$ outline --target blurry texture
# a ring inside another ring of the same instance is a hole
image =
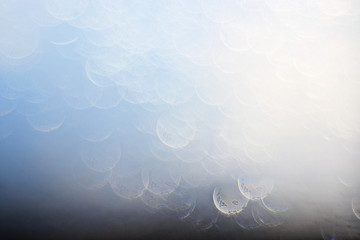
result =
[[[293,238],[360,239],[360,1],[354,0],[173,0],[53,0],[39,1],[1,0],[0,5],[0,195],[1,221],[9,229],[16,228],[17,215],[19,206],[34,208],[30,214],[46,222],[54,232],[72,232],[76,238],[90,237],[79,225],[80,218],[90,215],[110,223],[92,237],[111,237],[111,233],[131,237],[146,237],[137,231],[160,236],[184,236],[183,228],[192,229],[194,236],[260,236]],[[47,239],[67,236],[44,233],[49,226],[39,226],[28,225],[37,229]],[[128,231],[117,227],[127,221]],[[144,223],[157,219],[145,230]],[[91,215],[92,207],[101,212]],[[178,229],[170,235],[168,229]],[[210,231],[215,231],[215,235],[205,235]],[[130,215],[132,220],[123,219]]]

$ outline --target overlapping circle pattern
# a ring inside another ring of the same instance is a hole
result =
[[[359,176],[353,165],[358,166],[360,130],[359,31],[360,3],[354,0],[309,1],[267,0],[256,1],[244,0],[215,1],[211,0],[153,1],[93,0],[70,0],[24,1],[2,1],[0,11],[0,65],[1,69],[0,90],[0,141],[5,141],[17,129],[13,118],[24,118],[30,128],[43,134],[69,129],[79,141],[79,161],[74,164],[74,180],[88,189],[97,189],[109,184],[115,194],[124,199],[140,199],[151,209],[165,209],[200,229],[208,229],[213,226],[221,228],[224,215],[228,216],[239,226],[246,229],[278,226],[283,222],[282,213],[289,209],[283,182],[285,177],[292,179],[292,175],[312,167],[322,176],[335,176],[344,187],[357,189]],[[350,204],[355,216],[360,219],[358,194],[356,190]],[[214,191],[204,197],[195,189],[209,188]]]

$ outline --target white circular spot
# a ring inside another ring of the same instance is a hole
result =
[[[251,200],[258,200],[263,198],[267,196],[272,191],[274,184],[272,180],[267,178],[259,177],[252,177],[250,178],[239,178],[238,181],[238,186],[241,193],[247,198]]]
[[[116,167],[112,172],[110,179],[110,185],[114,193],[119,196],[126,199],[134,199],[140,197],[143,193],[145,189],[145,187],[142,181],[142,177],[141,172],[139,172],[133,175],[127,176],[126,177],[121,174],[117,174]]]
[[[84,143],[81,147],[81,158],[84,163],[91,169],[95,171],[103,172],[108,171],[114,168],[118,161],[120,161],[121,153],[121,147],[119,143],[116,138],[111,138],[99,143],[94,143],[88,142]]]
[[[179,120],[169,114],[165,114],[160,116],[157,122],[156,131],[157,135],[162,142],[164,144],[170,147],[175,149],[184,147],[190,143],[195,136],[196,132],[188,123]]]
[[[55,109],[53,110],[45,110],[40,112],[35,115],[29,116],[27,116],[27,120],[31,127],[40,132],[51,132],[56,130],[60,128],[63,124],[65,120],[65,113],[63,110]]]
[[[246,206],[248,202],[248,199],[242,195],[236,185],[232,184],[227,186],[219,187],[215,188],[213,194],[213,200],[215,205],[219,211],[227,215],[236,214],[242,211]]]
[[[81,160],[75,159],[74,159],[72,167],[72,171],[73,177],[77,184],[78,184],[82,187],[91,190],[97,190],[105,186],[108,182],[110,176],[110,172],[102,172],[94,171],[91,169],[85,166]]]
[[[162,196],[167,195],[171,193],[176,189],[178,185],[174,180],[169,172],[169,170],[166,166],[166,165],[161,166],[158,164],[154,164],[148,172],[148,176],[145,181],[145,178],[143,181],[145,182],[148,181],[148,187],[147,189],[152,193],[156,195]]]
[[[34,53],[37,49],[39,44],[39,34],[38,29],[34,27],[34,25],[29,21],[23,20],[21,21],[11,22],[7,22],[0,24],[0,30],[1,34],[0,43],[0,53],[6,57],[11,59],[15,59],[19,60],[27,57]]]
[[[233,216],[233,217],[235,221],[240,227],[248,230],[253,229],[260,227],[260,224],[254,219],[252,210],[254,202],[249,202],[249,203],[245,209],[240,213],[236,215]]]

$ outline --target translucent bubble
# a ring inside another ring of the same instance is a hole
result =
[[[216,228],[224,232],[228,232],[238,228],[233,218],[234,215],[231,215],[219,214],[214,225],[215,225]]]
[[[256,222],[253,216],[252,211],[252,205],[257,203],[253,202],[249,202],[249,203],[245,209],[240,213],[233,216],[234,219],[237,224],[241,227],[248,230],[253,229],[260,227],[259,223]]]
[[[161,161],[168,162],[173,162],[178,160],[178,159],[174,154],[173,149],[168,147],[168,146],[163,144],[158,138],[157,138],[152,141],[150,146],[150,150],[154,157]]]
[[[73,109],[77,110],[81,110],[88,109],[94,106],[96,102],[101,96],[101,89],[97,87],[89,82],[90,85],[86,84],[87,83],[82,84],[82,87],[78,86],[77,86],[73,88],[62,91],[62,95],[63,99],[67,104],[67,105]]]
[[[126,95],[130,95],[139,94],[138,98],[141,99],[146,99],[147,95],[147,93],[154,93],[156,86],[157,88],[157,86],[156,82],[151,81],[146,77],[137,76],[130,73],[126,71],[125,71],[118,74],[113,78],[116,83],[119,87],[119,91],[120,95],[124,97],[126,100]],[[153,95],[150,96],[154,96],[154,94]]]
[[[64,123],[66,114],[64,110],[55,109],[53,110],[45,110],[40,112],[35,115],[29,116],[27,116],[27,120],[31,127],[40,132],[51,132],[56,130],[60,128],[63,124]]]
[[[43,2],[38,1],[40,2],[34,2],[30,3],[35,5],[34,6],[31,10],[29,14],[33,22],[39,26],[44,27],[52,27],[61,24],[61,21],[57,20],[59,19],[54,19],[47,11],[43,3]]]
[[[101,142],[109,138],[115,130],[115,124],[110,113],[102,111],[93,111],[89,110],[89,111],[84,113],[76,130],[80,137],[90,142]]]
[[[255,220],[256,222],[257,220],[259,224],[263,224],[269,227],[276,227],[282,224],[283,222],[283,220],[279,214],[269,211],[258,204],[254,204],[253,206],[252,204],[252,213]]]
[[[33,116],[42,112],[43,111],[43,107],[42,104],[38,103],[31,103],[27,101],[23,100],[18,100],[18,104],[16,110],[19,113],[24,116]]]
[[[186,79],[186,75],[177,72],[173,72],[164,70],[160,70],[151,76],[149,81],[153,80],[157,85],[156,91],[160,99],[164,101],[167,104],[171,105],[180,104],[185,102],[189,100],[194,94],[194,90],[192,86],[187,83]]]
[[[157,210],[161,209],[161,208],[165,207],[163,198],[160,196],[154,194],[147,190],[145,190],[143,194],[140,196],[141,200],[144,204],[152,209]]]
[[[159,87],[155,79],[149,76],[145,76],[137,78],[134,80],[128,85],[130,89],[136,92],[142,92],[141,97],[139,97],[147,101],[156,100],[154,101],[160,103],[160,100],[157,95],[156,90],[157,87]]]
[[[232,165],[234,157],[236,154],[234,150],[227,141],[227,140],[220,136],[214,136],[214,141],[205,152],[208,157],[209,158],[219,165],[225,168],[226,168]]]
[[[89,61],[87,61],[85,65],[85,68],[88,79],[95,85],[99,87],[104,87],[113,86],[114,84],[111,78],[111,75],[101,70],[96,64],[96,63]]]
[[[76,1],[70,0],[72,1],[66,0],[49,0],[51,1],[46,1],[45,4],[47,11],[54,17],[60,20],[67,21],[78,18],[78,17],[84,13],[88,5],[88,0],[74,0]]]
[[[175,184],[179,186],[182,183],[182,185],[187,185],[182,182],[181,168],[181,163],[177,161],[169,163],[169,172],[170,176],[175,183]],[[189,186],[185,186],[185,188],[187,187]]]
[[[120,96],[127,102],[131,104],[140,104],[144,103],[141,98],[140,95],[143,93],[140,91],[134,91],[128,87],[126,87],[120,86],[122,87],[118,87],[118,91]]]
[[[232,184],[227,185],[222,187],[218,187],[214,189],[213,198],[214,203],[218,210],[223,213],[229,215],[236,214],[242,211],[246,206],[248,202],[248,199],[242,195],[237,186],[233,184]]]
[[[118,161],[120,161],[122,149],[120,144],[117,138],[111,138],[101,142],[91,143],[87,142],[82,144],[80,152],[81,152],[81,158],[84,163],[90,168],[95,171],[103,172],[108,171],[114,168]]]
[[[359,184],[360,183],[359,178],[360,180],[359,175],[357,170],[359,166],[359,164],[358,163],[354,164],[355,163],[352,159],[358,158],[354,155],[350,154],[350,155],[343,152],[342,155],[343,155],[342,160],[343,161],[337,162],[335,169],[336,175],[341,184],[349,188],[356,188]],[[345,155],[346,157],[343,156]]]
[[[360,199],[359,197],[355,197],[354,199],[353,197],[351,204],[353,212],[358,219],[360,220]]]
[[[41,56],[41,52],[36,50],[36,51],[29,55],[25,57],[21,58],[11,58],[3,56],[0,52],[0,64],[7,67],[7,69],[16,72],[22,72],[29,71],[35,67],[39,62]]]
[[[140,107],[149,112],[155,113],[164,112],[168,110],[168,105],[164,103],[164,102],[160,100],[156,93],[153,93],[156,91],[148,91],[150,92],[146,92],[143,96],[145,96],[146,100],[140,105]]]
[[[172,193],[164,197],[164,203],[167,209],[168,209],[175,214],[178,218],[183,219],[187,218],[192,212],[194,210],[196,203],[196,198],[193,189],[187,189],[179,187]]]
[[[156,123],[158,118],[157,114],[152,114],[146,111],[144,112],[140,112],[137,114],[137,118],[135,124],[135,128],[139,131],[143,133],[150,134],[148,135],[156,136]],[[153,141],[160,142],[163,146],[164,147],[160,149],[167,148],[166,146],[165,146],[161,143],[158,138],[155,138],[157,139]],[[156,144],[154,145],[159,146],[160,144]],[[143,107],[143,103],[141,106]]]
[[[252,177],[250,178],[239,178],[238,181],[238,186],[242,194],[247,198],[251,200],[256,200],[261,199],[265,197],[272,191],[274,184],[272,180],[267,178],[259,177]]]
[[[232,22],[230,23],[226,23],[221,25],[220,32],[220,38],[222,42],[225,46],[231,50],[236,51],[244,51],[249,49],[249,46],[247,41],[245,27],[243,24],[236,22]]]
[[[37,50],[39,43],[39,34],[38,29],[34,27],[33,23],[28,21],[24,20],[22,21],[10,22],[6,22],[0,25],[0,31],[2,32],[2,36],[0,40],[0,54],[8,58],[13,59],[22,59],[27,57],[33,54]]]
[[[148,190],[154,194],[162,196],[165,195],[172,193],[177,187],[178,186],[171,176],[168,169],[165,164],[165,166],[160,166],[157,164],[153,164],[155,165],[151,167],[148,172],[149,176],[148,180],[149,178]]]
[[[114,193],[119,196],[123,198],[131,200],[140,197],[143,193],[145,189],[145,187],[143,183],[141,172],[139,172],[136,174],[129,176],[124,177],[122,174],[117,174],[117,170],[116,168],[112,171],[110,181],[110,185]]]
[[[261,202],[263,206],[264,207],[268,210],[275,213],[288,211],[289,205],[284,198],[284,197],[279,194],[280,193],[276,194],[275,192],[272,192],[272,193],[265,197],[266,198],[261,199]]]
[[[95,73],[102,75],[111,77],[113,81],[116,79],[116,74],[121,74],[125,70],[127,70],[129,63],[129,53],[124,49],[116,47],[95,47],[89,46],[90,52],[88,58],[91,58],[91,67]],[[93,53],[91,48],[94,48]]]
[[[207,230],[211,228],[215,223],[217,220],[219,213],[219,212],[212,202],[212,193],[214,192],[207,190],[209,189],[197,189],[197,198],[196,205],[190,216],[185,219],[196,227],[202,230]]]
[[[204,146],[201,141],[197,140],[199,141],[194,140],[186,146],[182,148],[178,149],[175,150],[174,153],[178,159],[179,159],[182,161],[191,163],[192,162],[197,162],[202,161],[205,155],[203,151],[203,148]]]
[[[124,142],[122,148],[120,161],[116,162],[116,166],[114,169],[114,174],[119,177],[124,178],[130,177],[136,175],[140,174],[139,173],[145,177],[145,176],[146,174],[141,173],[144,171],[143,168],[144,162],[146,158],[145,153],[145,151],[137,150],[136,152],[133,147],[129,146],[126,146]],[[145,188],[149,184],[145,183],[144,183]],[[117,152],[119,154],[119,149],[115,149]],[[144,180],[148,181],[146,177]],[[122,139],[116,138],[114,138],[120,140]]]
[[[96,101],[94,104],[94,107],[101,109],[111,109],[116,107],[117,106],[118,106],[122,99],[119,94],[117,88],[112,87],[110,86],[111,87],[102,88],[101,91],[101,95]]]
[[[244,152],[246,157],[252,161],[253,161],[256,163],[268,163],[272,161],[273,160],[271,155],[266,147],[261,147],[250,144],[246,142],[242,144],[246,146],[244,146]]]
[[[73,43],[79,39],[80,33],[77,29],[71,26],[66,23],[61,24],[51,28],[50,30],[46,32],[47,36],[46,36],[52,44],[56,45],[57,46],[61,46],[68,45]]]
[[[202,166],[208,174],[215,176],[221,176],[225,174],[225,169],[215,161],[209,158],[207,158],[202,161],[201,162]]]
[[[234,95],[232,95],[229,99],[218,107],[219,110],[223,116],[230,119],[230,120],[239,121],[239,122],[244,121],[245,117],[244,117],[246,113],[244,112],[240,102],[236,99]]]
[[[190,143],[195,136],[196,132],[194,128],[190,127],[188,123],[179,120],[175,118],[169,114],[165,114],[160,116],[157,122],[156,129],[157,135],[162,142],[166,145],[170,147],[175,149],[184,147]]]
[[[154,82],[148,78],[149,75],[155,73],[161,63],[157,57],[158,56],[156,56],[152,54],[148,54],[144,54],[134,55],[130,56],[127,60],[128,65],[126,70],[131,74],[138,77],[146,77],[145,79],[151,82],[147,84],[153,84],[155,81]]]
[[[81,57],[77,52],[76,50],[81,43],[80,44],[79,38],[75,38],[71,40],[62,45],[56,45],[55,48],[59,55],[66,59],[71,60],[80,60],[81,58]]]

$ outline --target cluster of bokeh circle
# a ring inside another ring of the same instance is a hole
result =
[[[305,159],[320,158],[317,168],[324,165],[347,187],[355,188],[358,175],[349,168],[341,168],[338,163],[351,165],[359,156],[360,116],[359,46],[360,32],[355,26],[360,22],[360,4],[355,0],[309,1],[269,0],[258,1],[246,0],[213,1],[209,0],[155,1],[87,0],[48,0],[44,1],[2,1],[0,11],[0,59],[1,67],[0,92],[0,138],[2,142],[15,131],[14,116],[24,118],[30,127],[42,133],[53,133],[67,125],[81,141],[79,145],[79,162],[74,165],[74,177],[78,183],[90,189],[97,189],[109,184],[117,196],[130,200],[140,198],[150,209],[164,209],[202,229],[206,229],[216,225],[221,228],[221,217],[228,216],[241,227],[248,229],[264,226],[273,227],[282,223],[281,213],[290,207],[277,183],[290,166],[305,168],[298,161],[290,162],[299,155]],[[355,193],[350,204],[356,217],[360,219],[358,198]],[[196,190],[214,185],[210,195]]]

